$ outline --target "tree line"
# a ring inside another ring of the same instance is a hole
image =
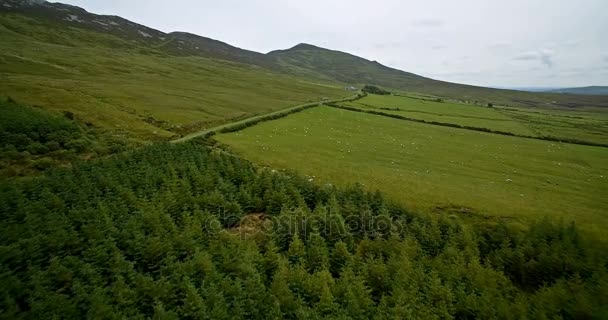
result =
[[[377,86],[366,84],[362,89],[363,92],[371,94],[384,95],[389,95],[392,93]]]

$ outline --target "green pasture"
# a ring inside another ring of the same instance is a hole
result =
[[[396,114],[420,120],[441,122],[508,132],[519,135],[534,136],[538,137],[547,136],[568,139],[574,139],[598,143],[608,143],[608,112],[597,109],[588,109],[583,108],[575,110],[540,108],[509,108],[498,106],[489,107],[448,101],[442,102],[403,96],[382,95],[370,95],[360,100],[341,104],[367,110],[372,109],[391,114]]]
[[[227,145],[235,152],[261,165],[281,169],[295,169],[321,184],[332,183],[344,184],[361,183],[369,189],[379,189],[393,199],[412,209],[430,212],[446,212],[467,216],[499,217],[508,219],[525,220],[546,217],[576,222],[584,228],[600,234],[602,226],[607,224],[608,195],[608,149],[604,148],[549,142],[418,123],[322,106],[314,108],[274,121],[267,122],[233,133],[216,135],[216,140]]]

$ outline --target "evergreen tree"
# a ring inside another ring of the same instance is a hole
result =
[[[351,265],[352,261],[352,256],[347,247],[345,243],[340,241],[335,244],[331,254],[330,265],[330,269],[333,275],[337,275],[341,273],[344,267]]]
[[[327,246],[323,238],[317,233],[312,233],[309,239],[306,247],[307,253],[307,266],[309,271],[313,273],[320,270],[327,270],[329,267],[329,256]]]
[[[287,254],[288,256],[288,260],[291,265],[300,265],[305,263],[306,257],[306,253],[304,245],[297,233],[295,233],[292,238]]]

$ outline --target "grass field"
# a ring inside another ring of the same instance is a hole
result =
[[[341,104],[367,110],[372,109],[379,110],[385,113],[402,115],[410,118],[469,126],[513,133],[513,134],[540,137],[545,136],[574,139],[599,143],[608,143],[608,112],[595,109],[562,110],[558,109],[505,108],[496,106],[492,108],[448,101],[444,102],[439,102],[401,96],[381,95],[371,95],[360,100]]]
[[[540,218],[546,216],[576,221],[586,229],[599,234],[602,226],[608,223],[608,198],[608,149],[604,148],[555,143],[417,123],[321,106],[277,120],[263,123],[239,132],[215,136],[217,140],[231,147],[234,151],[259,164],[276,168],[293,169],[310,176],[320,183],[331,183],[347,184],[359,182],[371,189],[378,189],[410,208],[429,212],[440,211],[455,212],[466,215],[479,213],[487,216],[506,217],[523,220]]]
[[[608,111],[597,109],[556,110],[548,109],[499,108],[499,112],[520,122],[535,133],[535,135],[578,139],[578,140],[604,143],[608,143]]]
[[[255,66],[198,57],[176,57],[109,35],[72,27],[60,26],[16,15],[2,14],[0,20],[0,95],[9,96],[20,102],[57,110],[70,110],[84,120],[103,127],[131,132],[144,139],[165,139],[177,133],[187,133],[223,123],[328,97],[350,96],[341,86],[312,81],[277,73]]]

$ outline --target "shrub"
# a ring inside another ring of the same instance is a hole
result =
[[[33,163],[33,166],[37,169],[42,171],[50,168],[55,164],[54,160],[48,157],[44,157],[37,160]]]
[[[385,90],[373,85],[365,85],[362,90],[364,92],[371,93],[369,94],[386,95],[391,94],[391,92]]]
[[[86,151],[89,145],[89,144],[86,140],[82,139],[77,139],[69,141],[65,144],[65,148],[73,150],[77,152],[82,152]]]
[[[39,142],[35,142],[27,146],[27,151],[34,155],[40,155],[48,153],[49,151],[48,147],[43,144]]]
[[[63,114],[66,118],[70,120],[74,120],[75,116],[73,112],[67,111],[63,111]]]
[[[49,151],[56,151],[60,149],[61,147],[61,145],[56,141],[49,141],[46,143],[46,147],[47,147]]]

